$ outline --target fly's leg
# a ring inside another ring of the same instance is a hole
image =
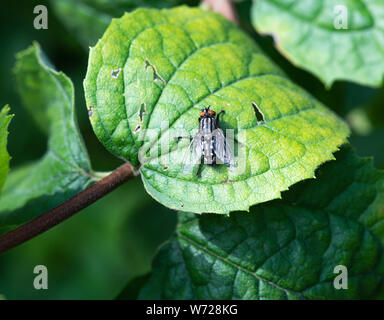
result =
[[[200,176],[200,172],[203,164],[201,163],[200,162],[196,175],[196,177],[199,177]]]
[[[179,141],[181,139],[187,139],[191,140],[192,137],[190,136],[178,136],[173,138],[174,140],[175,141]]]
[[[198,169],[196,175],[196,177],[199,177],[201,171],[202,165],[203,167],[203,162],[204,156],[202,156],[200,161]]]
[[[216,123],[218,127],[219,125],[220,115],[225,114],[225,112],[226,111],[222,110],[217,114],[216,119]]]

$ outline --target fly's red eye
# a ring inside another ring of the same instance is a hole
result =
[[[209,114],[214,116],[216,113],[215,111],[211,110],[208,111]]]
[[[200,117],[203,117],[205,115],[205,111],[203,111],[200,113]]]

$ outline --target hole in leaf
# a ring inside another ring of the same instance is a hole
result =
[[[252,104],[254,111],[257,122],[265,122],[265,118],[264,115],[261,110],[255,102],[252,102]]]
[[[137,133],[141,130],[143,121],[143,116],[146,114],[148,114],[147,110],[146,105],[145,103],[142,103],[138,111],[138,115],[139,121],[133,133],[135,134]]]
[[[117,68],[119,69],[115,69],[111,70],[111,74],[110,74],[112,78],[116,79],[119,78],[120,74],[122,70],[122,68]]]
[[[160,81],[165,87],[166,83],[166,82],[160,75],[157,71],[156,67],[152,64],[150,62],[146,57],[145,60],[145,69],[146,71],[148,67],[151,67],[153,71],[153,81]]]
[[[143,121],[143,115],[148,114],[146,106],[145,102],[144,104],[143,102],[140,106],[140,107],[138,111],[138,115],[140,123]]]
[[[93,114],[93,110],[97,107],[91,106],[89,106],[88,109],[88,115],[90,118]]]
[[[134,130],[134,134],[138,133],[141,129],[141,125],[139,123]]]

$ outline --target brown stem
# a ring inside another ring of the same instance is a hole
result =
[[[109,175],[81,192],[60,205],[32,220],[9,232],[1,236],[0,237],[0,254],[38,235],[60,223],[104,196],[135,176],[134,169],[130,163],[126,163],[114,171]]]
[[[231,0],[203,0],[203,4],[208,6],[209,9],[215,12],[219,13],[229,20],[235,23],[238,23],[238,20],[236,12],[233,4]]]

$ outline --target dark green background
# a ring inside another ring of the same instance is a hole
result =
[[[146,194],[138,177],[74,217],[42,235],[0,256],[0,294],[9,299],[114,299],[131,277],[148,272],[157,247],[169,237],[175,226],[177,213],[163,207]],[[89,151],[94,170],[109,171],[121,164],[102,147],[93,133],[87,117],[82,82],[86,72],[88,53],[58,19],[48,1],[5,1],[0,14],[0,107],[9,103],[15,116],[10,126],[9,151],[13,158],[10,164],[12,168],[39,158],[46,150],[46,137],[39,130],[22,106],[14,84],[12,71],[15,61],[15,53],[27,47],[36,39],[53,64],[71,78],[75,86],[77,114],[81,131]],[[294,67],[275,50],[271,38],[257,36],[249,23],[250,1],[241,1],[237,5],[242,28],[252,35],[270,57],[277,62],[294,81],[304,87],[325,104],[347,119],[363,120],[370,125],[369,130],[361,130],[359,125],[352,126],[353,134],[350,140],[361,156],[374,156],[376,168],[384,168],[384,90],[368,88],[345,82],[336,82],[330,90],[326,90],[320,81],[308,73]],[[47,266],[49,274],[49,289],[37,291],[33,287],[33,267],[40,264]],[[48,7],[48,30],[34,30],[33,25],[33,7],[41,3]]]

